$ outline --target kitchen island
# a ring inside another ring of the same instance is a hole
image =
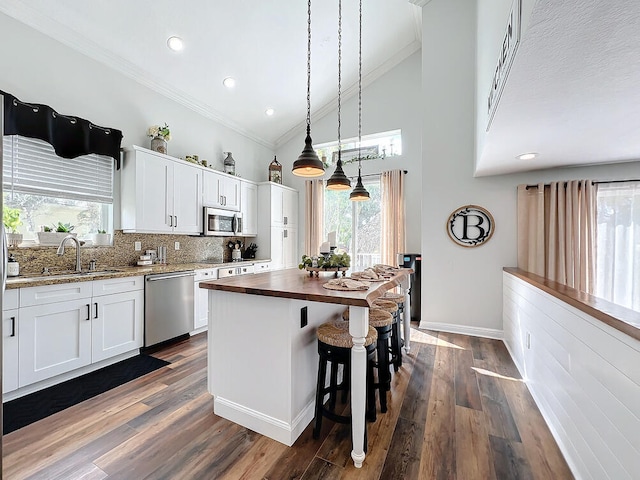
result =
[[[332,277],[322,276],[318,279],[296,269],[284,270],[204,282],[199,287],[209,289],[208,379],[210,392],[214,397],[214,413],[290,446],[313,419],[318,362],[316,328],[322,323],[339,318],[347,306],[350,314],[349,331],[353,338],[351,378],[351,394],[353,450],[351,454],[356,467],[361,467],[364,460],[366,377],[366,353],[364,342],[368,326],[368,307],[388,290],[400,285],[406,291],[405,312],[410,311],[408,294],[410,269],[403,269],[386,282],[372,283],[368,291],[338,291],[325,289],[322,285]],[[405,317],[405,349],[409,348],[409,315]]]

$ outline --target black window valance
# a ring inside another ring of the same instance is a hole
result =
[[[27,103],[21,101],[14,96],[0,90],[0,94],[4,96],[4,135],[20,135],[26,137],[41,139],[52,145],[57,155],[64,158],[72,158],[93,153],[113,157],[119,167],[120,159],[120,151],[123,135],[120,130],[98,126],[82,118],[60,114],[47,105]]]

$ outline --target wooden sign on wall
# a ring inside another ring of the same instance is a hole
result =
[[[447,221],[446,229],[451,239],[457,244],[464,247],[476,247],[482,245],[488,241],[494,233],[495,227],[494,220],[490,212],[482,207],[475,205],[467,205],[457,209],[452,212]]]

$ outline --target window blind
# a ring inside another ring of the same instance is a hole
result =
[[[3,187],[5,192],[11,191],[45,196],[103,203],[113,203],[113,161],[111,157],[94,154],[80,156],[73,159],[65,159],[56,155],[52,146],[46,142],[37,139],[13,135],[4,137]]]

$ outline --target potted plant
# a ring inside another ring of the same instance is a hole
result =
[[[44,226],[41,232],[37,232],[39,245],[58,246],[65,236],[70,235],[76,236],[77,234],[71,231],[76,227],[67,223],[57,222],[57,224],[54,223],[52,227]]]
[[[16,247],[23,241],[23,234],[18,233],[17,229],[22,223],[20,220],[20,209],[3,206],[3,223],[6,231],[7,243],[9,247]]]
[[[94,245],[104,246],[105,245],[110,245],[111,243],[111,234],[107,233],[106,230],[102,230],[100,228],[97,233],[92,234],[92,240]]]

